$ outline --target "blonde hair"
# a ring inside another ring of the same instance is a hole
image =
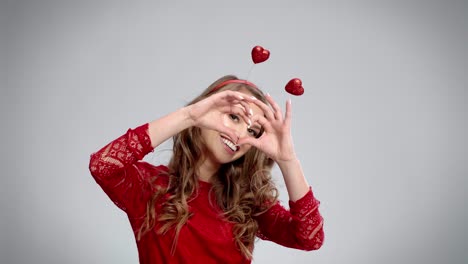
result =
[[[256,235],[258,231],[258,224],[254,218],[269,209],[278,200],[278,192],[271,178],[271,171],[274,161],[252,146],[242,157],[230,163],[223,164],[212,179],[212,189],[217,205],[223,210],[223,214],[226,219],[234,224],[233,232],[237,247],[246,258],[251,259]],[[147,213],[138,235],[138,239],[147,232],[154,228],[157,220],[161,225],[157,232],[162,234],[175,227],[175,239],[171,249],[174,250],[180,230],[191,216],[188,207],[188,201],[196,194],[198,187],[198,179],[196,173],[204,159],[204,143],[201,137],[201,130],[197,127],[191,127],[182,131],[173,137],[173,155],[168,165],[169,184],[167,188],[159,188],[147,205]],[[238,79],[233,75],[227,75],[217,80],[198,96],[186,105],[191,105],[215,93],[227,90],[233,90],[237,91],[244,88],[251,92],[258,99],[268,104],[262,92],[257,88],[241,83],[230,83],[213,92],[213,88],[225,81]],[[163,203],[161,212],[157,215],[155,206],[161,197],[165,197]]]

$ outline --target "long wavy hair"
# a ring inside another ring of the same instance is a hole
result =
[[[274,161],[252,146],[243,156],[232,162],[222,165],[212,178],[212,190],[215,198],[214,202],[221,208],[226,219],[234,224],[233,233],[237,247],[246,258],[251,259],[258,227],[255,217],[263,213],[271,207],[278,199],[278,192],[271,178],[271,171]],[[191,216],[188,207],[188,202],[197,195],[198,179],[196,172],[204,160],[205,146],[201,136],[201,129],[197,127],[190,127],[173,136],[173,154],[168,165],[169,185],[165,188],[160,188],[153,195],[148,203],[145,219],[139,231],[138,238],[154,228],[156,223],[159,222],[158,234],[163,234],[173,228],[175,229],[175,236],[172,248],[174,252],[180,230]],[[253,96],[267,104],[264,94],[257,88],[244,84],[233,83],[225,85],[214,93],[226,90],[237,91],[243,88],[247,89]],[[217,80],[198,96],[186,105],[191,105],[213,94],[212,89],[226,80],[239,79],[233,75],[227,75]],[[161,211],[156,212],[156,205],[161,202],[162,197],[164,198]]]

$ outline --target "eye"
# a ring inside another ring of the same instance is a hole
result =
[[[229,116],[232,120],[237,121],[239,121],[240,120],[238,116],[234,114],[229,114]]]
[[[259,136],[259,132],[253,129],[249,129],[247,130],[250,135],[256,138]]]

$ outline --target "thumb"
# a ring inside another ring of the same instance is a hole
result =
[[[238,146],[246,144],[256,147],[258,147],[258,140],[256,138],[250,137],[243,137],[239,139],[237,143]]]

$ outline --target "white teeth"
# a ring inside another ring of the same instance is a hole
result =
[[[234,143],[228,140],[229,139],[222,138],[222,140],[231,150],[236,151],[237,149],[237,148]]]

